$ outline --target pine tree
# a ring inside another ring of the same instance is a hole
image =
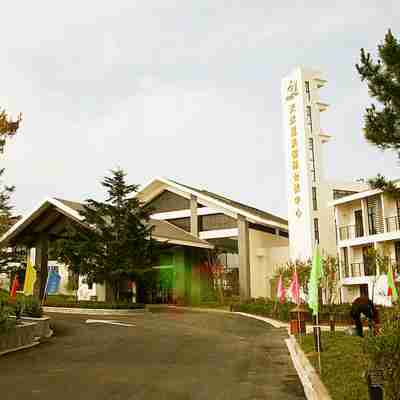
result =
[[[377,146],[382,149],[391,149],[396,151],[400,151],[400,44],[389,29],[385,37],[383,44],[378,45],[378,50],[379,58],[377,62],[373,60],[370,54],[361,49],[360,64],[355,65],[361,77],[361,81],[367,81],[370,95],[382,106],[379,110],[374,103],[371,106],[366,108],[364,129],[366,139]]]
[[[126,175],[122,169],[111,170],[111,177],[105,177],[101,185],[107,190],[108,196],[103,203],[92,199],[87,200],[81,213],[84,218],[84,224],[74,226],[69,239],[65,239],[57,246],[59,250],[58,258],[67,263],[73,271],[86,276],[88,282],[106,283],[108,299],[119,300],[120,288],[121,281],[125,279],[135,279],[137,274],[151,266],[158,249],[157,243],[152,237],[152,227],[148,222],[151,210],[145,206],[136,198],[131,195],[138,191],[138,185],[128,185],[125,181]]]
[[[0,237],[13,225],[14,221],[12,215],[12,211],[13,207],[10,203],[12,193],[14,192],[15,186],[8,186],[4,185],[0,191]],[[0,272],[8,272],[8,263],[16,261],[13,256],[13,253],[10,253],[4,248],[0,250]],[[4,168],[0,170],[0,178],[4,172]]]
[[[19,124],[22,118],[21,114],[19,115],[17,120],[16,121],[12,121],[7,114],[5,110],[0,110],[0,153],[3,153],[6,141],[7,138],[14,135],[17,131],[19,127]]]
[[[385,37],[383,44],[378,45],[378,60],[375,62],[369,53],[361,48],[360,64],[356,64],[357,70],[361,77],[361,80],[367,82],[370,94],[380,106],[379,108],[373,103],[366,110],[364,117],[364,130],[365,138],[371,143],[383,150],[393,150],[397,152],[400,159],[400,44],[389,29]],[[400,192],[391,181],[387,181],[382,175],[378,175],[377,177],[369,180],[369,184],[374,188],[381,189],[396,197],[400,197]]]

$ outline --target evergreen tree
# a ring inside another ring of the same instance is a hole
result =
[[[361,77],[361,81],[366,81],[368,85],[370,95],[380,105],[379,108],[373,103],[366,110],[364,117],[364,133],[367,140],[382,150],[393,150],[397,152],[400,159],[400,44],[389,29],[385,37],[383,44],[378,45],[378,60],[375,62],[369,53],[361,48],[360,64],[356,64],[357,70]],[[369,180],[369,184],[374,188],[381,189],[396,197],[400,197],[400,192],[391,181],[387,181],[382,175],[378,175],[377,177]]]
[[[3,153],[7,137],[13,136],[17,131],[22,117],[21,114],[19,116],[17,120],[13,121],[10,119],[5,111],[0,109],[0,153]]]
[[[137,274],[151,266],[158,248],[157,242],[152,237],[152,227],[148,222],[151,210],[145,206],[136,198],[131,195],[138,191],[138,185],[128,185],[125,181],[126,174],[120,169],[111,171],[111,177],[105,177],[101,185],[106,188],[108,195],[104,203],[91,199],[87,200],[81,213],[84,218],[84,224],[74,225],[69,238],[64,240],[57,246],[59,250],[58,258],[67,263],[73,271],[87,277],[88,282],[107,283],[107,298],[119,301],[120,287],[121,281],[125,279],[135,279]]]
[[[400,44],[389,29],[385,37],[383,44],[378,45],[378,50],[379,58],[376,63],[372,58],[370,54],[361,49],[360,63],[356,67],[361,77],[361,81],[367,81],[370,95],[382,106],[379,110],[374,103],[371,106],[366,108],[364,129],[366,139],[377,146],[382,149],[392,149],[396,151],[400,151]]]

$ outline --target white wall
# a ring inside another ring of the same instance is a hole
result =
[[[277,265],[281,265],[287,262],[289,258],[289,242],[287,238],[283,238],[279,236],[255,230],[256,229],[249,229],[249,246],[250,268],[250,277],[251,297],[255,298],[260,297],[271,297],[270,288],[270,279],[272,278]]]

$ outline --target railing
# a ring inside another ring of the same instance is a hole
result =
[[[344,270],[345,276],[346,278],[359,277],[368,276],[372,276],[376,275],[376,265],[372,263],[364,263],[361,262],[357,263],[351,263],[347,265],[344,266]]]
[[[340,240],[346,240],[364,236],[364,230],[362,225],[347,225],[349,226],[345,226],[339,227],[339,232]]]
[[[385,219],[386,227],[387,232],[391,232],[398,231],[400,230],[400,216],[396,215],[397,216],[392,216]]]

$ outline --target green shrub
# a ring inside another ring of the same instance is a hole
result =
[[[11,308],[8,303],[4,299],[0,298],[0,334],[5,331],[12,327],[15,323],[12,319],[8,318],[11,316]]]
[[[392,400],[400,400],[400,307],[399,305],[390,309],[385,309],[381,315],[382,321],[382,328],[378,335],[374,336],[367,336],[364,341],[364,351],[368,359],[367,373],[375,368],[382,369],[383,373],[385,399]]]
[[[27,316],[32,317],[38,318],[42,316],[43,312],[42,307],[39,300],[33,296],[25,296],[23,301],[24,303],[23,314]]]
[[[99,309],[142,309],[145,307],[144,304],[133,303],[123,302],[113,302],[91,301],[80,301],[64,300],[57,298],[58,299],[53,299],[49,297],[46,300],[44,304],[46,306],[57,307],[76,308]]]

